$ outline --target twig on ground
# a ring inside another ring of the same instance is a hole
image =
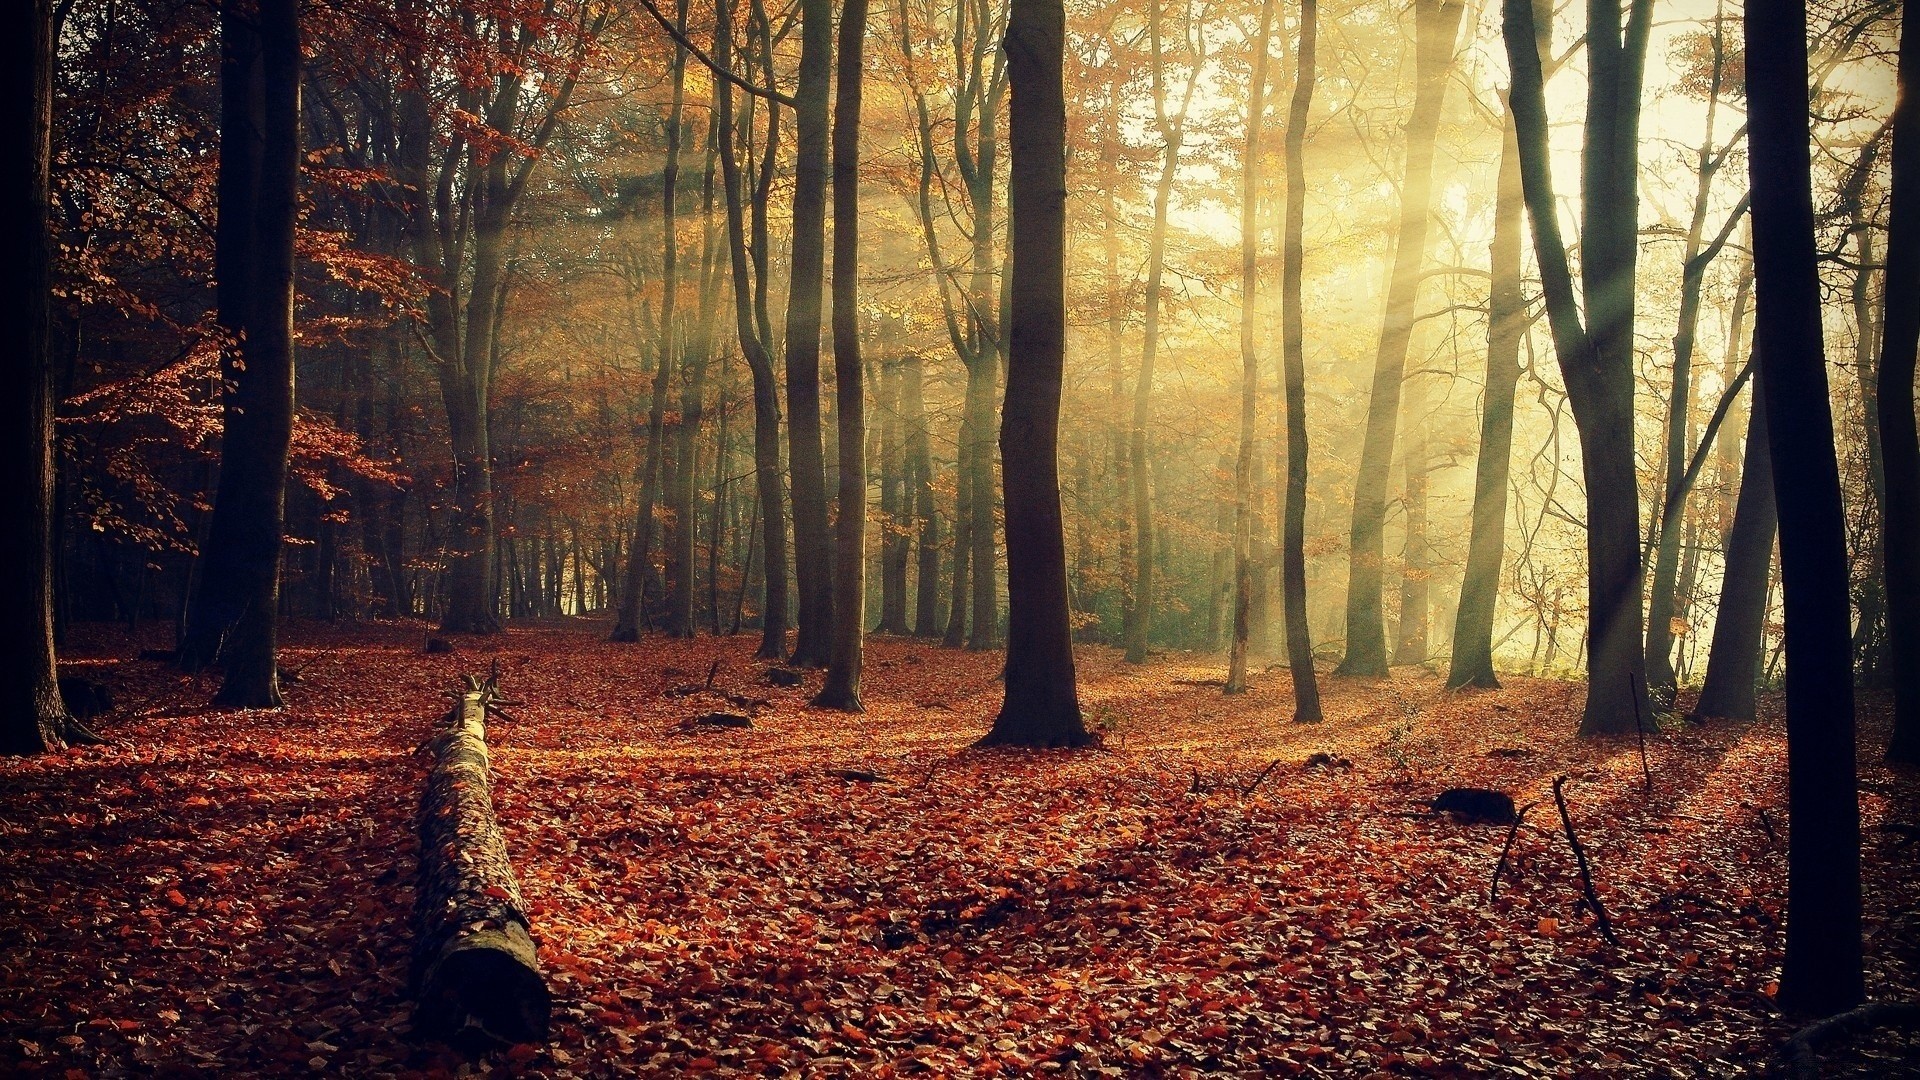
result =
[[[1275,759],[1258,774],[1243,790],[1243,795],[1250,795],[1259,784],[1281,763],[1283,759]]]
[[[1489,891],[1488,901],[1490,905],[1496,900],[1498,885],[1517,835],[1527,813],[1539,804],[1535,801],[1519,808],[1506,836],[1502,851],[1493,874]]]
[[[1883,1027],[1912,1027],[1920,1024],[1920,1004],[1903,1002],[1869,1002],[1802,1028],[1787,1040],[1785,1051],[1794,1075],[1800,1077],[1816,1077],[1819,1073],[1818,1050],[1825,1045]]]
[[[1610,945],[1619,945],[1608,917],[1595,889],[1587,859],[1576,835],[1564,795],[1563,788],[1568,778],[1564,773],[1552,782],[1552,791],[1570,848],[1576,861],[1586,902],[1596,915],[1596,925],[1601,935]]]

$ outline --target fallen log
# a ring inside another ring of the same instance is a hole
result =
[[[1881,1028],[1905,1029],[1910,1032],[1920,1021],[1920,1004],[1903,1002],[1868,1002],[1852,1009],[1826,1018],[1801,1029],[1788,1039],[1784,1051],[1794,1076],[1809,1078],[1820,1076],[1819,1052],[1828,1046],[1870,1034]]]
[[[426,747],[435,758],[420,803],[418,830],[420,847],[413,975],[416,1030],[431,1037],[461,1042],[474,1036],[505,1043],[542,1042],[548,1037],[550,995],[539,968],[525,908],[493,810],[489,758],[485,743],[485,715],[496,690],[495,680],[467,676],[460,697]]]

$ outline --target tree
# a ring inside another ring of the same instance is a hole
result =
[[[1521,372],[1520,349],[1527,330],[1526,305],[1521,283],[1524,203],[1512,109],[1506,109],[1502,120],[1502,153],[1497,175],[1494,232],[1490,247],[1490,288],[1486,370],[1468,551],[1454,629],[1448,688],[1499,688],[1494,669],[1492,635],[1504,555],[1515,394]]]
[[[1755,342],[1766,387],[1765,406],[1779,517],[1786,632],[1789,814],[1793,825],[1789,856],[1787,943],[1781,989],[1783,1007],[1821,1016],[1848,1009],[1863,1000],[1859,813],[1856,777],[1849,596],[1845,528],[1823,343],[1811,179],[1806,8],[1793,0],[1748,0],[1745,22],[1756,305]]]
[[[819,368],[829,144],[829,99],[832,72],[833,0],[801,0],[801,51],[795,96],[797,127],[792,204],[791,272],[785,331],[789,461],[798,603],[798,635],[791,662],[808,666],[825,666],[830,660],[834,586],[827,509],[821,424]]]
[[[1415,103],[1408,124],[1399,218],[1383,324],[1376,355],[1365,434],[1355,490],[1349,556],[1346,650],[1338,671],[1347,675],[1384,676],[1388,669],[1382,597],[1383,539],[1388,476],[1393,456],[1408,349],[1410,345],[1429,222],[1433,151],[1464,3],[1459,0],[1419,0],[1415,3],[1416,37]],[[1412,467],[1424,471],[1424,461]]]
[[[1588,691],[1579,732],[1584,735],[1628,733],[1649,710],[1644,669],[1641,544],[1634,448],[1634,273],[1638,247],[1637,208],[1639,103],[1651,9],[1651,0],[1633,0],[1624,29],[1616,0],[1589,0],[1587,44],[1590,82],[1583,149],[1581,271],[1586,307],[1583,320],[1559,223],[1551,171],[1542,68],[1535,0],[1503,0],[1503,31],[1512,77],[1510,100],[1520,154],[1522,181],[1551,333],[1580,442],[1587,509],[1587,627]]]
[[[666,120],[666,148],[661,174],[660,226],[662,239],[661,278],[662,289],[655,347],[655,365],[649,404],[645,455],[638,483],[640,493],[638,510],[620,597],[618,618],[610,639],[617,642],[638,642],[644,617],[645,586],[650,572],[654,532],[655,503],[660,486],[665,428],[665,407],[676,347],[679,250],[677,219],[680,158],[684,133],[685,79],[688,50],[676,40],[669,67],[670,103]],[[678,25],[684,29],[688,18],[689,0],[678,0]]]
[[[1239,448],[1235,464],[1235,514],[1233,530],[1233,599],[1229,670],[1224,689],[1226,693],[1243,693],[1247,688],[1247,655],[1254,574],[1251,559],[1254,509],[1252,505],[1257,389],[1260,367],[1255,335],[1258,280],[1257,249],[1258,241],[1259,171],[1270,39],[1275,5],[1274,0],[1263,0],[1258,33],[1253,42],[1252,78],[1248,93],[1246,140],[1243,151],[1241,191],[1241,287],[1240,342],[1241,359]]]
[[[54,405],[49,306],[52,257],[48,192],[54,53],[52,0],[30,0],[10,5],[0,27],[5,37],[5,108],[0,113],[0,144],[8,149],[4,192],[0,194],[0,227],[16,266],[0,293],[0,323],[7,335],[6,362],[13,391],[4,397],[8,503],[22,517],[0,532],[6,565],[4,610],[11,624],[6,707],[0,719],[0,754],[33,754],[98,740],[67,713],[57,684],[53,610],[55,465],[52,440]]]
[[[754,464],[763,556],[762,638],[756,657],[773,660],[785,656],[787,624],[787,537],[779,442],[779,398],[771,352],[771,322],[767,308],[767,205],[780,141],[779,104],[769,102],[764,151],[753,196],[751,233],[745,220],[746,184],[735,143],[733,82],[722,79],[716,89],[715,121],[726,208],[729,258],[737,338],[750,370],[754,408]],[[725,71],[732,60],[732,6],[724,1],[716,5],[713,53],[718,67]],[[752,118],[749,112],[744,127],[750,131]],[[737,136],[744,140],[749,132],[743,129]]]
[[[1010,293],[1008,382],[1000,435],[1006,518],[1010,605],[1003,705],[982,745],[1078,747],[1096,742],[1082,721],[1075,680],[1058,469],[1058,433],[1065,346],[1066,117],[1063,66],[1066,15],[1061,0],[1013,0],[1004,44],[1012,96],[1009,125],[1012,280]]]
[[[1886,581],[1890,660],[1894,681],[1894,734],[1887,753],[1890,761],[1920,763],[1920,435],[1916,434],[1914,391],[1917,341],[1920,337],[1920,311],[1914,303],[1887,303],[1878,372],[1878,406],[1886,488],[1882,536]],[[1915,30],[1911,3],[1903,3],[1899,61],[1899,94],[1893,120],[1891,160],[1892,185],[1883,289],[1888,298],[1920,294],[1920,88],[1920,31]]]
[[[833,207],[832,324],[839,462],[833,630],[826,682],[812,704],[852,712],[864,712],[860,696],[865,600],[867,481],[865,454],[864,384],[860,353],[859,268],[859,158],[863,48],[867,20],[868,0],[843,0],[839,32],[835,114],[832,136]]]
[[[298,213],[300,48],[295,0],[264,0],[249,12],[231,1],[221,8],[221,155],[216,255],[219,319],[230,340],[223,353],[221,469],[206,546],[178,657],[182,669],[194,672],[217,661],[225,668],[216,703],[237,708],[275,708],[282,705],[276,663],[280,550],[285,521],[285,494],[294,405],[294,237]]]
[[[1284,615],[1289,664],[1294,689],[1296,722],[1319,722],[1322,718],[1308,621],[1304,548],[1308,443],[1305,412],[1304,333],[1302,290],[1304,265],[1305,133],[1317,76],[1317,0],[1302,0],[1296,78],[1285,137],[1287,202],[1284,226],[1282,295],[1283,381],[1286,406],[1286,435],[1283,468],[1286,485],[1281,552]]]
[[[1753,399],[1741,474],[1740,489],[1732,521],[1724,541],[1724,569],[1705,679],[1693,712],[1696,717],[1752,721],[1756,715],[1755,691],[1763,645],[1777,517],[1762,379],[1753,379]]]

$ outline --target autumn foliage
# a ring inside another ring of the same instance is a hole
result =
[[[1105,752],[969,751],[999,705],[998,654],[946,651],[896,637],[871,639],[864,716],[807,709],[819,672],[792,688],[768,685],[751,636],[611,645],[598,621],[543,623],[427,655],[424,625],[289,629],[287,713],[205,711],[209,686],[146,660],[121,632],[85,627],[64,671],[104,683],[118,707],[93,721],[116,745],[0,763],[0,889],[13,933],[0,967],[0,1072],[16,1075],[452,1075],[461,1059],[413,1035],[406,989],[415,866],[413,815],[428,761],[417,753],[460,675],[498,666],[506,706],[488,725],[496,805],[554,996],[554,1040],[488,1052],[493,1075],[1302,1074],[1559,1075],[1733,1074],[1764,1071],[1792,1024],[1775,1009],[1785,889],[1784,741],[1780,721],[1672,729],[1648,738],[1649,797],[1635,740],[1576,741],[1579,685],[1512,677],[1503,690],[1447,694],[1435,676],[1402,669],[1388,682],[1323,679],[1327,723],[1295,726],[1285,674],[1256,672],[1250,694],[1221,697],[1218,660],[1178,654],[1138,668],[1104,647],[1080,649],[1081,699]],[[1873,764],[1862,775],[1870,982],[1912,993],[1920,954],[1909,918],[1917,781]],[[1599,939],[1549,800],[1519,830],[1494,904],[1486,893],[1507,829],[1427,816],[1422,804],[1447,785],[1487,785],[1535,803],[1559,775],[1620,946]],[[1907,1049],[1896,1034],[1838,1059],[1889,1076]],[[683,720],[719,709],[752,713],[750,730],[684,730]],[[1884,739],[1883,704],[1863,708],[1862,744]]]

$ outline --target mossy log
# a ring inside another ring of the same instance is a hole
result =
[[[486,710],[495,690],[493,681],[467,677],[458,701],[425,748],[435,758],[419,808],[419,881],[415,913],[414,989],[417,1002],[415,1028],[427,1036],[461,1041],[477,1036],[508,1043],[543,1042],[549,1033],[550,995],[536,958],[528,917],[493,810],[485,732]]]

